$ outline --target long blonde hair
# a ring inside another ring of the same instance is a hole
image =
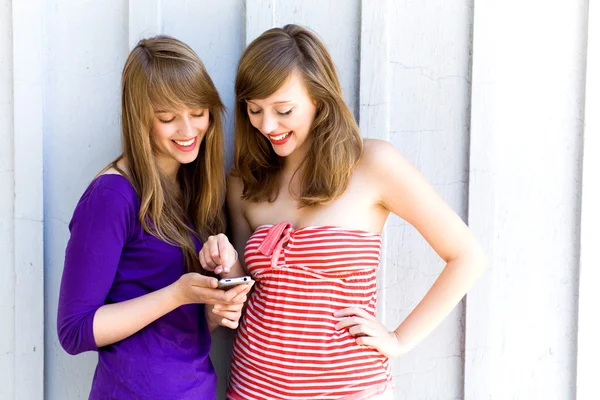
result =
[[[326,203],[340,196],[347,189],[351,175],[362,154],[362,142],[358,128],[353,116],[343,99],[340,84],[331,56],[317,35],[305,28],[297,25],[287,25],[282,28],[274,28],[265,32],[252,42],[243,53],[238,66],[235,85],[236,101],[235,120],[234,173],[242,178],[243,186],[242,198],[252,201],[273,201],[277,198],[279,181],[278,176],[282,168],[282,161],[273,150],[269,142],[249,121],[246,100],[267,98],[279,89],[295,70],[299,72],[310,97],[317,105],[317,112],[310,133],[312,137],[311,146],[304,161],[296,172],[300,174],[300,193],[293,193],[298,196],[300,207]]]
[[[139,219],[145,231],[164,241],[181,247],[184,255],[187,271],[202,272],[192,235],[204,240],[210,235],[223,232],[225,224],[223,210],[225,194],[223,137],[221,120],[224,107],[217,91],[201,60],[190,47],[178,40],[167,36],[156,36],[139,42],[131,52],[125,64],[122,76],[122,155],[109,166],[116,166],[116,162],[123,157],[127,161],[129,170],[126,174],[140,197]],[[180,165],[177,178],[180,191],[162,174],[157,165],[155,146],[151,138],[151,130],[154,113],[153,105],[168,109],[183,107],[208,109],[210,115],[209,126],[199,149],[199,155],[192,163]]]

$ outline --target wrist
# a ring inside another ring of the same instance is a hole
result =
[[[205,305],[204,309],[205,313],[205,317],[209,331],[209,332],[213,332],[219,325],[217,320],[216,319],[217,315],[213,312],[213,310],[212,306],[206,305]]]
[[[173,283],[169,285],[164,288],[168,301],[173,305],[173,309],[177,308],[187,303],[181,294],[181,291],[179,285],[179,279]]]
[[[395,331],[391,331],[390,334],[395,341],[396,343],[396,349],[397,349],[394,356],[399,356],[404,354],[408,352],[412,347],[409,342],[409,341],[402,337],[401,332]]]

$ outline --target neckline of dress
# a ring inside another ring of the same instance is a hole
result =
[[[372,235],[377,236],[383,235],[379,232],[368,231],[360,229],[352,228],[348,228],[340,226],[330,225],[311,225],[298,228],[291,228],[291,232],[297,232],[305,230],[334,230],[350,232]],[[268,229],[277,224],[264,224],[257,227],[254,231],[255,232],[261,229]]]

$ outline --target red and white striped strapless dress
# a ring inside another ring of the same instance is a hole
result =
[[[357,305],[375,316],[376,304],[376,273],[380,260],[381,234],[326,226],[307,227],[294,230],[289,222],[258,227],[245,245],[245,263],[256,283],[234,343],[230,382],[227,394],[229,400],[274,399],[369,399],[386,390],[391,381],[391,372],[388,358],[373,349],[358,345],[347,329],[336,330],[335,325],[340,320],[332,315],[335,311]]]

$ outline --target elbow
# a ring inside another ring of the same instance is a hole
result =
[[[70,355],[77,355],[83,352],[80,348],[68,343],[69,344],[65,344],[65,342],[61,341],[61,345],[66,352]]]
[[[71,355],[76,355],[96,348],[95,342],[91,345],[90,340],[86,340],[85,330],[86,332],[86,318],[78,318],[70,317],[66,318],[59,315],[57,322],[57,331],[59,342],[64,350]]]
[[[85,351],[81,345],[81,340],[79,340],[77,336],[78,336],[74,330],[67,326],[59,324],[58,329],[58,336],[61,346],[68,354],[72,355],[76,355],[81,353]]]
[[[486,255],[481,247],[478,245],[474,248],[470,250],[466,258],[470,261],[469,263],[472,267],[475,273],[480,277],[486,271],[489,266],[489,261]]]
[[[487,269],[489,265],[488,259],[482,248],[477,244],[475,244],[466,248],[454,257],[449,257],[445,260],[448,264],[452,264],[460,267],[462,270],[475,278],[479,278]]]

